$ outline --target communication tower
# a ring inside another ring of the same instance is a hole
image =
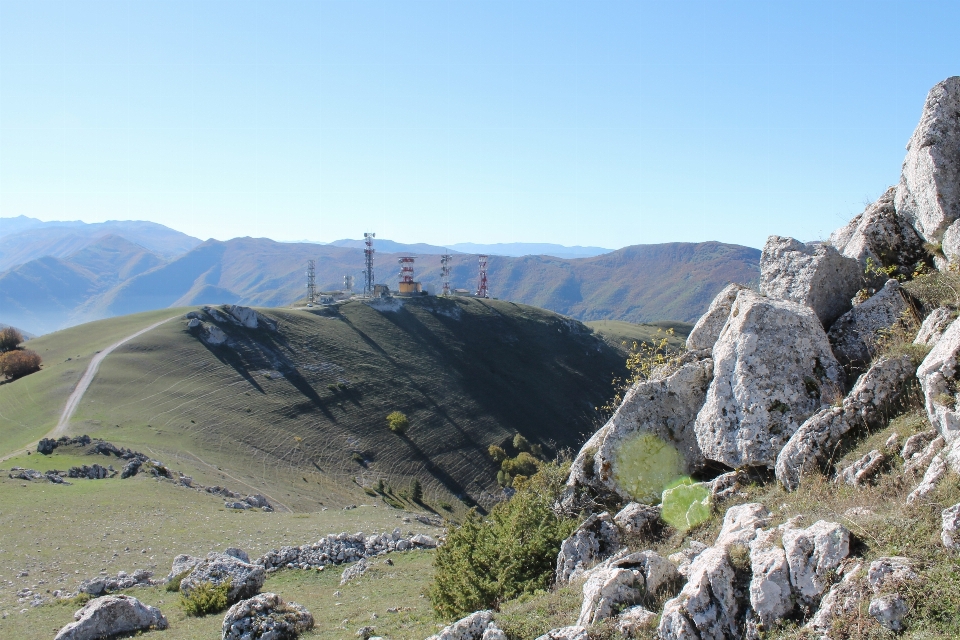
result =
[[[307,268],[306,275],[307,281],[306,285],[307,291],[307,302],[313,304],[316,300],[316,275],[315,271],[316,265],[315,260],[311,259],[307,263]]]
[[[352,292],[354,284],[354,275],[343,275],[343,290],[346,294]]]
[[[411,294],[420,293],[422,289],[421,283],[414,281],[414,266],[415,258],[410,256],[400,257],[398,261],[400,265],[399,282],[398,292],[402,294]]]
[[[489,298],[488,291],[487,270],[488,256],[486,255],[479,255],[479,269],[478,286],[475,296],[481,298]]]
[[[440,259],[441,263],[442,294],[444,296],[450,296],[450,285],[449,280],[450,278],[451,268],[450,264],[453,257],[449,254],[443,254]]]
[[[365,263],[365,271],[364,296],[372,296],[374,293],[375,283],[374,266],[374,256],[375,250],[373,247],[373,240],[375,237],[375,233],[364,233],[364,237],[365,247],[364,251]]]

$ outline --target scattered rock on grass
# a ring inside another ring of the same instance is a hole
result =
[[[95,640],[116,635],[153,629],[165,629],[169,624],[159,609],[144,604],[134,597],[123,595],[109,595],[89,601],[84,607],[74,614],[75,622],[68,624],[59,631],[54,640]]]
[[[227,612],[222,623],[222,640],[292,640],[314,626],[314,619],[308,610],[295,602],[286,603],[275,593],[263,593],[234,604]]]
[[[873,599],[869,604],[868,611],[869,615],[876,619],[883,627],[896,632],[902,631],[904,627],[903,622],[903,618],[908,614],[908,608],[906,603],[902,597],[897,593],[884,595]]]
[[[960,502],[958,504],[943,510],[941,515],[942,519],[942,528],[941,539],[945,547],[952,549],[960,549]]]
[[[361,577],[367,570],[370,567],[365,558],[361,558],[358,562],[349,567],[342,572],[340,585],[341,586],[354,579]]]
[[[873,450],[868,453],[847,467],[840,471],[837,478],[837,482],[841,482],[853,486],[863,486],[879,474],[886,460],[886,456],[878,450]]]
[[[490,625],[493,624],[493,611],[485,610],[473,613],[461,619],[446,627],[437,634],[430,637],[426,640],[482,640],[484,634]]]
[[[552,630],[539,637],[535,640],[588,640],[589,637],[586,629],[581,626],[570,626]]]
[[[212,552],[207,557],[197,564],[187,576],[183,578],[180,584],[180,591],[187,595],[195,588],[206,581],[217,586],[229,580],[230,585],[227,595],[228,602],[233,603],[245,598],[249,598],[257,594],[265,583],[266,573],[262,566],[244,562],[231,556],[220,553]]]

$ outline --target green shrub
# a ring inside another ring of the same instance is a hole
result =
[[[191,569],[187,569],[176,576],[167,583],[166,582],[165,589],[166,591],[175,593],[179,592],[181,583],[184,578],[193,570]]]
[[[228,607],[228,594],[230,587],[230,579],[219,585],[215,585],[210,582],[203,582],[195,586],[187,594],[181,594],[181,605],[188,616],[202,616],[222,611]]]
[[[530,444],[528,440],[523,436],[517,432],[513,439],[513,446],[517,451],[524,452],[530,452]]]
[[[406,433],[410,426],[408,417],[403,413],[399,411],[394,411],[387,416],[387,420],[388,428],[393,432],[402,435]]]
[[[374,489],[376,493],[385,493],[385,486],[384,479],[380,478],[376,481]]]
[[[460,527],[452,531],[435,556],[435,578],[430,590],[430,597],[436,612],[445,618],[455,618],[477,610],[493,607],[518,595],[548,588],[553,579],[556,558],[561,542],[575,529],[576,521],[558,517],[551,508],[563,487],[568,465],[550,464],[542,465],[539,472],[523,484],[511,500],[497,504],[486,519],[471,510]]]
[[[501,468],[504,473],[513,476],[519,475],[532,476],[536,473],[540,463],[530,453],[524,452],[520,452],[516,458],[507,458],[501,463]]]
[[[417,478],[414,478],[411,483],[409,493],[410,499],[418,503],[422,501],[423,497],[423,493],[422,486],[420,482]]]
[[[490,445],[488,448],[488,453],[495,462],[500,463],[508,457],[506,451],[501,447],[497,445]]]

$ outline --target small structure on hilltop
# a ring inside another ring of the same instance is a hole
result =
[[[403,256],[398,259],[400,266],[398,293],[402,295],[417,295],[423,293],[421,283],[414,280],[414,266],[415,258],[411,256]]]
[[[489,298],[488,290],[487,271],[488,255],[478,255],[479,268],[478,285],[475,296],[481,298]]]
[[[364,277],[365,275],[364,292],[364,296],[376,295],[375,289],[376,285],[373,265],[375,249],[373,247],[373,240],[375,237],[375,233],[364,233],[365,250],[364,248],[365,266]]]
[[[306,277],[307,281],[306,285],[307,291],[307,303],[314,303],[316,300],[316,280],[315,269],[316,265],[315,260],[311,259],[307,261]]]
[[[452,255],[445,253],[440,257],[441,265],[441,269],[442,291],[441,295],[445,296],[449,296],[451,292],[450,287],[450,280],[451,268],[450,264],[452,260]]]

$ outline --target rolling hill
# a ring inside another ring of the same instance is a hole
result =
[[[279,243],[265,238],[238,238],[225,242],[208,240],[181,256],[119,282],[107,289],[87,285],[82,277],[45,258],[0,275],[17,274],[18,281],[39,281],[41,272],[54,274],[44,280],[43,305],[33,297],[9,294],[9,303],[0,303],[0,320],[39,333],[72,325],[82,321],[180,305],[223,303],[271,306],[287,305],[303,297],[305,261],[317,259],[317,284],[323,290],[340,290],[344,275],[353,275],[357,283],[362,282],[363,252],[359,248],[303,243]],[[490,256],[489,277],[493,297],[538,306],[582,320],[619,320],[637,323],[667,320],[694,322],[705,309],[714,295],[729,282],[752,283],[758,278],[759,251],[746,247],[709,242],[633,246],[590,258],[563,259],[543,255],[518,257]],[[471,290],[476,288],[477,257],[470,254],[453,254],[451,286]],[[440,291],[440,256],[428,253],[417,257],[416,274],[428,291]],[[375,267],[378,281],[395,287],[398,253],[377,252]]]
[[[415,476],[423,483],[428,504],[491,502],[497,468],[486,452],[489,445],[506,443],[518,432],[550,453],[578,445],[595,426],[595,406],[604,404],[611,392],[610,380],[623,372],[623,356],[580,323],[547,311],[503,301],[423,297],[375,306],[355,300],[332,308],[305,310],[263,309],[262,313],[280,323],[278,332],[222,324],[231,346],[208,347],[187,329],[183,308],[101,320],[37,338],[30,345],[44,357],[43,371],[0,387],[0,456],[39,439],[55,425],[66,398],[94,353],[123,337],[166,317],[177,317],[118,348],[105,359],[75,414],[69,432],[99,437],[160,459],[175,469],[186,469],[201,482],[225,484],[220,473],[255,488],[297,511],[349,504],[363,497],[361,488],[383,478],[391,487],[405,488]],[[404,438],[387,431],[384,417],[395,409],[408,415],[412,426]]]

